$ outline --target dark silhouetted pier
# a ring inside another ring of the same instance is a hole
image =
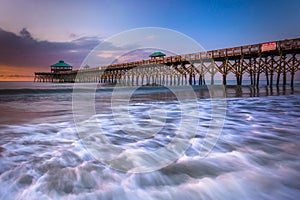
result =
[[[226,85],[229,73],[234,75],[237,85],[241,85],[244,77],[248,75],[251,85],[258,86],[261,79],[266,80],[267,85],[280,84],[286,85],[289,78],[290,86],[294,86],[295,73],[299,71],[300,61],[299,57],[300,49],[300,38],[293,39],[270,42],[216,50],[166,57],[162,56],[152,57],[148,60],[141,60],[137,61],[90,68],[86,67],[79,70],[73,70],[69,68],[61,70],[53,70],[50,72],[35,72],[35,76],[34,81],[45,82],[94,82],[118,84],[129,86],[148,85],[204,85],[208,80],[211,85],[215,84],[215,77],[219,72],[223,84]]]

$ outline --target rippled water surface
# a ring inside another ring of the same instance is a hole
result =
[[[300,99],[299,89],[272,89],[247,87],[243,88],[229,87],[227,93],[224,125],[217,143],[208,156],[204,158],[200,155],[201,145],[213,123],[211,118],[212,106],[208,91],[202,88],[196,88],[196,105],[185,104],[185,109],[199,110],[199,115],[195,116],[199,122],[197,132],[190,146],[180,158],[171,164],[155,171],[144,173],[127,173],[114,169],[94,158],[81,141],[73,120],[71,85],[52,86],[48,85],[30,86],[26,89],[16,84],[13,90],[8,87],[0,90],[0,199],[171,199],[298,199],[300,195]],[[163,129],[156,135],[149,137],[133,136],[122,132],[111,113],[110,100],[112,89],[100,88],[96,94],[96,113],[93,117],[97,119],[111,143],[124,151],[140,149],[144,151],[154,151],[169,144],[174,136],[182,118],[178,100],[167,88],[141,88],[128,103],[128,116],[139,126],[146,126],[151,122],[151,118],[159,119],[161,109],[165,120]]]

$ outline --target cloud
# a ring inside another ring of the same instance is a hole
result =
[[[32,68],[39,68],[43,71],[49,71],[49,66],[54,63],[61,59],[62,59],[76,67],[79,67],[86,56],[94,47],[98,45],[100,41],[98,37],[85,37],[69,42],[59,42],[39,41],[33,38],[31,33],[25,28],[22,29],[18,35],[14,33],[6,31],[0,28],[0,65],[5,66],[12,66],[22,68],[27,67],[29,71]]]
[[[102,38],[90,36],[81,37],[69,42],[59,42],[39,41],[32,37],[30,31],[24,28],[20,31],[18,35],[14,33],[6,31],[0,28],[0,78],[18,78],[27,77],[34,74],[35,71],[50,71],[50,65],[57,62],[59,60],[63,60],[72,65],[75,69],[79,69],[81,65],[85,65],[87,64],[92,67],[108,65],[112,63],[116,63],[129,62],[144,59],[149,59],[149,55],[155,51],[159,51],[156,49],[139,49],[140,47],[136,44],[127,44],[123,46],[119,46],[109,41],[101,41]],[[164,52],[168,55],[173,55],[168,52]],[[99,48],[93,49],[98,45]],[[86,59],[89,54],[90,56]]]
[[[6,31],[0,28],[0,66],[12,66],[23,70],[26,68],[34,73],[33,69],[41,71],[49,71],[49,66],[59,60],[63,60],[72,65],[75,69],[81,66],[87,64],[93,67],[103,63],[110,64],[115,58],[128,52],[128,49],[134,49],[139,48],[135,45],[125,46],[117,46],[108,41],[100,41],[104,39],[94,36],[88,36],[77,38],[70,42],[59,42],[39,41],[32,37],[32,35],[28,29],[24,28],[20,31],[18,35],[12,32]],[[83,63],[84,60],[100,42],[101,44],[99,49],[93,52],[98,56],[95,56],[95,60],[89,60],[92,62]],[[138,60],[138,55],[135,56]]]
[[[26,28],[23,28],[20,32],[20,36],[24,38],[33,39],[30,33],[31,32],[28,32]]]
[[[73,33],[72,33],[68,36],[71,38],[77,38],[79,36],[77,34]]]
[[[114,63],[120,63],[136,61],[141,60],[145,60],[149,59],[149,55],[153,53],[154,52],[161,51],[165,53],[167,57],[168,56],[172,56],[177,55],[169,51],[165,50],[156,49],[150,48],[145,48],[143,49],[137,49],[130,52],[128,52],[122,55],[115,60]]]

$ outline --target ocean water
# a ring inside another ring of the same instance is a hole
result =
[[[244,87],[228,86],[222,95],[227,95],[222,99],[217,91],[198,86],[192,88],[176,87],[172,88],[158,87],[140,87],[128,98],[129,88],[120,88],[116,95],[112,86],[98,86],[94,91],[86,90],[84,83],[79,93],[82,97],[88,97],[91,91],[94,103],[91,116],[81,116],[79,111],[91,109],[87,99],[81,99],[79,109],[74,102],[73,84],[32,83],[28,82],[0,82],[0,199],[167,199],[300,199],[300,89],[298,85],[294,88],[284,87]],[[177,153],[159,151],[172,145]],[[92,122],[97,123],[99,126],[90,126]],[[110,142],[102,141],[104,137]],[[110,158],[116,154],[115,160]],[[97,134],[101,129],[100,138]]]

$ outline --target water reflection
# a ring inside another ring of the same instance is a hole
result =
[[[267,96],[271,96],[275,95],[276,96],[281,95],[285,95],[299,93],[300,91],[297,89],[293,87],[287,87],[283,86],[275,87],[266,86],[262,87],[248,86],[226,86],[226,93],[227,97],[254,97]]]

